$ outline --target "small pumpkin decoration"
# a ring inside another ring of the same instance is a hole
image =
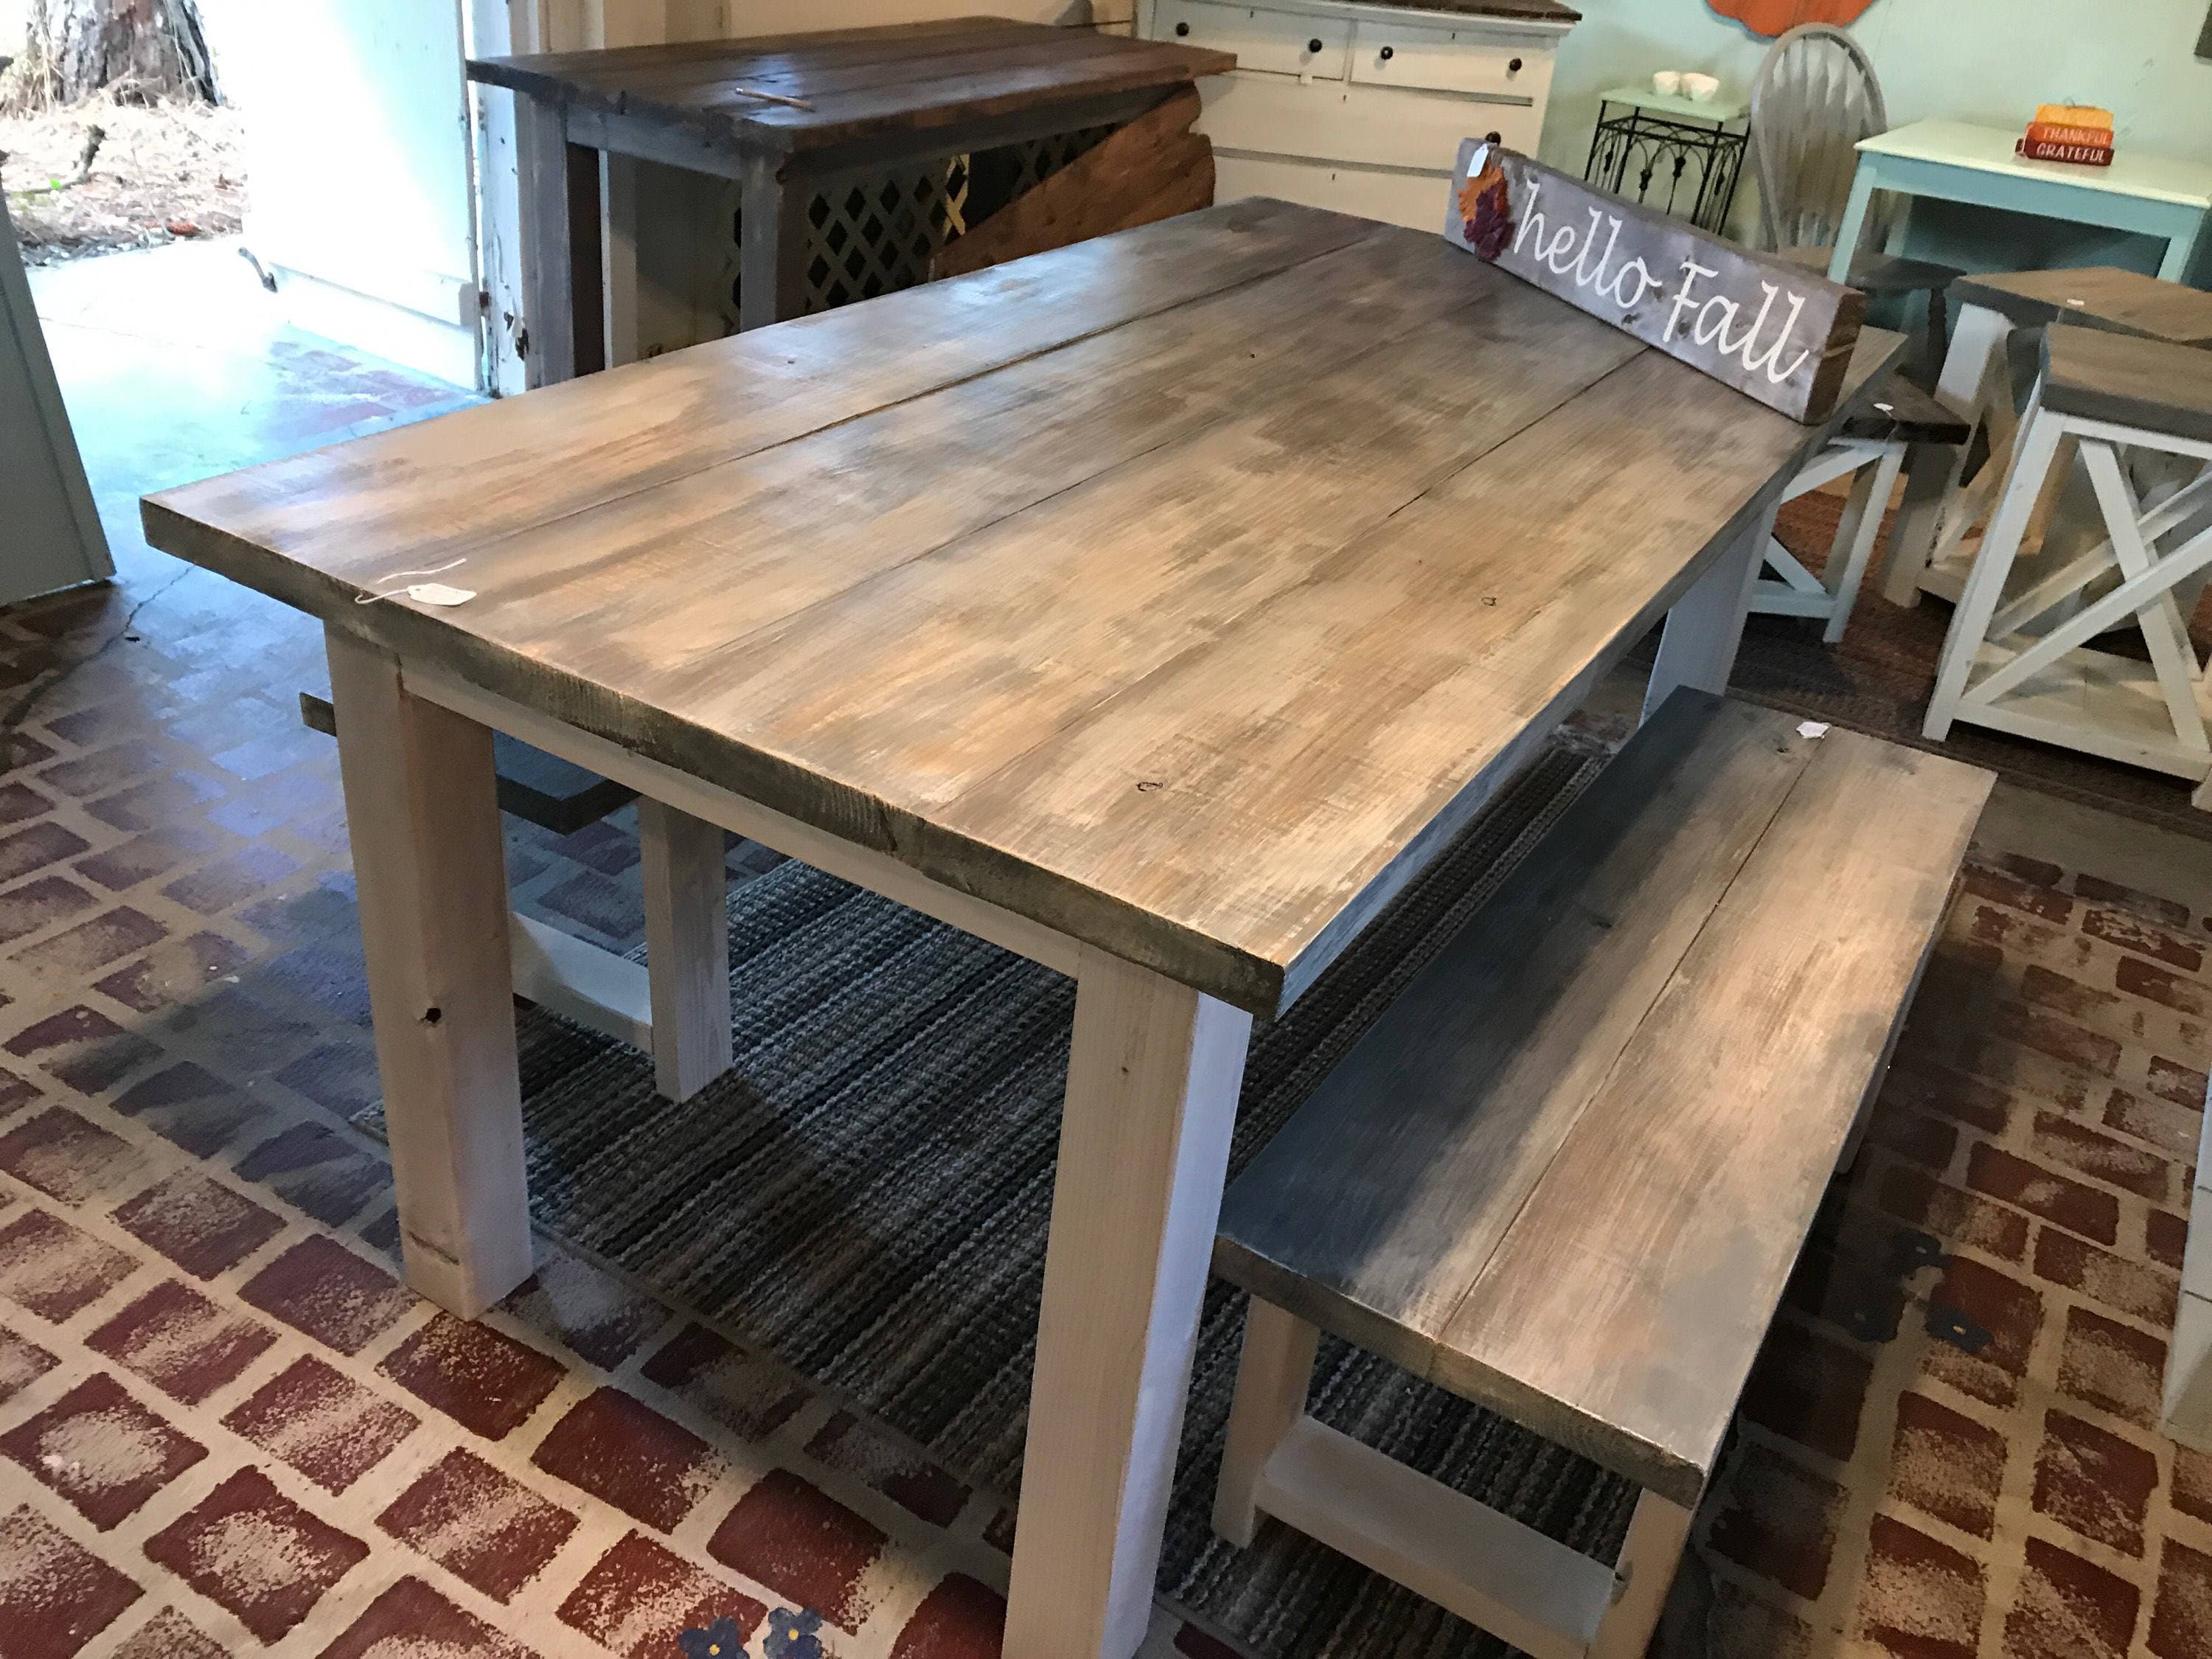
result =
[[[1874,0],[1708,0],[1715,12],[1741,22],[1754,34],[1774,38],[1797,26],[1815,22],[1846,26],[1865,13]]]

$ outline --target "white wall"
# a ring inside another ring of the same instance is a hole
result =
[[[1893,124],[1942,116],[2012,127],[2024,125],[2041,101],[2093,102],[2113,109],[2121,146],[2212,162],[2212,66],[2192,52],[2205,22],[2207,0],[1878,0],[1852,27],[1876,65]],[[1706,70],[1736,91],[1745,91],[1770,43],[1713,12],[1704,0],[1575,0],[1585,16],[1565,40],[1555,74],[1542,148],[1544,160],[1579,174],[1586,157],[1600,93],[1664,68]],[[1915,214],[1915,251],[1988,270],[2104,259],[2154,269],[2155,244],[1931,204]],[[1748,178],[1739,198],[1739,223],[1756,197]],[[2198,281],[2212,275],[2212,264],[2200,259]]]

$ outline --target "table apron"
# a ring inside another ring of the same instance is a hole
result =
[[[661,802],[1071,976],[1076,974],[1081,946],[1079,940],[1038,922],[933,880],[889,853],[858,845],[708,783],[550,716],[483,690],[434,667],[402,659],[402,679],[409,693],[635,789],[646,798]]]
[[[1863,151],[1860,165],[1870,169],[1873,188],[2077,222],[2171,240],[2191,235],[2208,210],[2203,207],[2133,195],[2087,182],[2026,179],[1939,161]]]

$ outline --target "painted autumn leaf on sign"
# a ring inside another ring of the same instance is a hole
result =
[[[1716,13],[1739,21],[1754,33],[1774,38],[1799,25],[1811,23],[1850,24],[1867,10],[1873,0],[1708,0]]]

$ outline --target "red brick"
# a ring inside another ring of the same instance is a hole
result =
[[[2117,1198],[2052,1172],[1996,1147],[1978,1142],[1970,1152],[1966,1182],[1971,1188],[2106,1245],[2116,1242],[2119,1209]]]
[[[115,1220],[183,1270],[203,1280],[212,1279],[241,1261],[283,1230],[281,1218],[230,1188],[191,1170],[181,1170],[141,1193],[115,1210]]]
[[[2102,1117],[2106,1126],[2146,1143],[2172,1158],[2188,1160],[2196,1151],[2202,1119],[2201,1110],[2158,1099],[2147,1099],[2116,1088],[2111,1095]]]
[[[232,1313],[179,1280],[168,1279],[155,1286],[110,1318],[86,1339],[88,1346],[110,1357],[185,1405],[196,1404],[233,1380],[275,1342],[276,1335],[254,1320]]]
[[[2125,1554],[2141,1556],[2143,1545],[2143,1524],[2150,1497],[2159,1483],[2157,1460],[2151,1452],[2062,1411],[2053,1410],[2045,1414],[2044,1439],[2037,1461],[2033,1508],[2078,1534]]]
[[[564,1368],[556,1361],[483,1323],[463,1321],[441,1311],[421,1330],[398,1346],[379,1366],[380,1371],[472,1431],[490,1440],[501,1439],[525,1421],[560,1382]]]
[[[121,1093],[113,1103],[116,1110],[128,1116],[142,1115],[163,1136],[196,1156],[210,1157],[228,1143],[244,1124],[259,1115],[261,1106],[244,1091],[232,1086],[192,1062],[182,1062],[149,1076]]]
[[[112,1377],[97,1373],[0,1438],[0,1450],[73,1505],[96,1528],[105,1531],[115,1526],[206,1455],[205,1449],[140,1405]]]
[[[173,1607],[164,1607],[114,1650],[113,1659],[226,1659],[226,1650]]]
[[[149,1015],[189,1000],[226,975],[235,975],[251,961],[251,953],[222,935],[203,930],[179,939],[172,939],[94,982],[94,988],[139,1012]]]
[[[9,883],[50,864],[85,851],[91,844],[60,823],[49,821],[35,824],[0,839],[0,883]]]
[[[2033,1289],[1989,1267],[1966,1258],[1953,1258],[1929,1300],[1928,1327],[1931,1334],[1963,1333],[1954,1337],[1954,1346],[2016,1377],[2024,1374],[2041,1317],[2041,1299]]]
[[[2004,1436],[1917,1392],[1907,1391],[1899,1397],[1891,1461],[1890,1494],[1960,1530],[1983,1538],[1991,1537],[2008,1451]]]
[[[2038,963],[2029,963],[2021,970],[2021,994],[2024,1000],[2035,1006],[2053,1010],[2072,1020],[2091,1024],[2112,1014],[2115,1010],[2127,1010],[2132,1006],[2116,992],[2099,989]]]
[[[548,1433],[533,1456],[532,1463],[664,1533],[673,1529],[690,1514],[727,1467],[697,1436],[618,1389],[603,1387],[570,1409]]]
[[[1894,1164],[1882,1174],[1880,1198],[1883,1209],[1929,1232],[1948,1244],[1969,1247],[2017,1262],[2026,1254],[2032,1224],[2027,1216],[1937,1181],[1921,1170]]]
[[[2184,1266],[2187,1225],[2183,1218],[2154,1208],[2148,1214],[2146,1226],[2146,1247],[2151,1259],[2179,1273]]]
[[[2148,1064],[2146,1086],[2149,1092],[2166,1100],[2201,1113],[2207,1100],[2208,1076],[2204,1071],[2154,1054]]]
[[[2114,1076],[2123,1048],[2117,1039],[2085,1029],[2048,1011],[2017,1003],[2002,1003],[1995,1009],[1991,1024],[1996,1036],[2105,1079]]]
[[[1994,1136],[2002,1136],[2009,1124],[2011,1096],[1995,1085],[1952,1068],[1924,1061],[1917,1061],[1894,1069],[1884,1088],[1883,1096],[1954,1120]]]
[[[2060,947],[2060,941],[2070,941],[2086,951],[2087,943],[2057,927],[2037,921],[2023,913],[1995,904],[1975,902],[1971,922],[1971,939],[1975,944],[1999,951],[2001,956],[2046,955]]]
[[[3,1068],[0,1068],[0,1121],[3,1121],[42,1097],[38,1088],[26,1079]]]
[[[301,1121],[260,1144],[239,1161],[237,1173],[240,1179],[269,1188],[286,1200],[326,1225],[341,1226],[368,1200],[391,1188],[389,1169],[321,1124]]]
[[[1001,1554],[1012,1558],[1016,1534],[1016,1511],[1009,1507],[999,1510],[985,1528],[981,1535],[984,1542]]]
[[[2148,1430],[2155,1428],[2160,1407],[2167,1345],[2082,1307],[2069,1309],[2058,1379],[2061,1389],[2076,1399],[2101,1408]]]
[[[389,1274],[332,1240],[318,1235],[304,1238],[263,1268],[240,1289],[243,1299],[340,1352],[354,1355],[407,1315],[415,1298]]]
[[[979,1581],[956,1572],[941,1580],[925,1597],[900,1632],[892,1647],[890,1659],[1000,1659],[1006,1610],[1005,1597]]]
[[[531,1328],[571,1350],[590,1364],[609,1371],[621,1365],[646,1338],[668,1322],[668,1310],[597,1268],[557,1249],[547,1255],[533,1276],[505,1300],[501,1306]]]
[[[2014,1607],[2005,1621],[2005,1659],[2124,1659],[2129,1650],[2141,1597],[2136,1586],[2068,1551],[2032,1535],[2025,1540],[2026,1565]]]
[[[2180,938],[2124,911],[2099,907],[2086,909],[2081,919],[2081,931],[2087,935],[2185,972],[2197,973],[2203,965],[2203,950],[2194,942]]]
[[[1963,885],[1967,892],[2054,923],[2065,923],[2072,917],[2074,901],[2047,888],[2037,885],[1978,864],[1968,864],[1963,871]]]
[[[1711,1526],[1710,1547],[1715,1552],[1807,1600],[1817,1600],[1825,1586],[1836,1542],[1835,1526],[1843,1498],[1842,1488],[1760,1445],[1745,1444],[1724,1477],[1724,1499]]]
[[[1939,1172],[1948,1166],[1957,1146],[1958,1133],[1955,1125],[1920,1114],[1888,1109],[1877,1111],[1871,1126],[1871,1138],[1900,1157]]]
[[[767,1614],[767,1607],[676,1555],[641,1533],[633,1530],[605,1553],[557,1609],[560,1620],[625,1659],[671,1659],[681,1631],[707,1627],[720,1618],[732,1618],[748,1638]]]
[[[2166,1198],[2170,1184],[2170,1169],[2165,1158],[2114,1139],[2057,1115],[2039,1112],[2033,1122],[2032,1151],[2039,1158],[2062,1164],[2087,1176],[2160,1203]]]
[[[493,1600],[504,1603],[549,1563],[579,1523],[576,1516],[547,1500],[464,1449],[454,1449],[424,1474],[379,1516],[377,1524]]]
[[[2059,885],[2065,873],[2058,865],[2015,854],[2003,854],[1995,860],[1997,867],[2010,875],[2037,886],[2055,888]]]
[[[772,1469],[745,1494],[714,1532],[707,1547],[710,1555],[798,1606],[811,1609],[848,1633],[856,1633],[871,1609],[861,1595],[861,1577],[889,1541],[881,1530],[787,1469]]]
[[[198,1505],[146,1541],[145,1553],[234,1615],[264,1643],[274,1643],[304,1619],[325,1592],[370,1553],[366,1544],[330,1526],[284,1497],[264,1474],[249,1468],[224,1480]]]
[[[1856,1608],[1857,1634],[1901,1659],[1977,1659],[1985,1591],[1983,1569],[1973,1559],[1894,1518],[1877,1514],[1869,1523],[1868,1559]]]
[[[158,1058],[162,1050],[143,1036],[129,1032],[94,1009],[78,1005],[27,1027],[5,1044],[8,1052],[22,1058],[38,1058],[41,1068],[78,1092],[95,1096],[122,1081],[131,1071]]]
[[[646,1380],[670,1390],[714,1421],[748,1440],[757,1440],[778,1429],[808,1398],[807,1389],[774,1361],[742,1351],[701,1325],[690,1324],[647,1359],[641,1373]]]
[[[403,1442],[418,1425],[416,1417],[312,1356],[302,1356],[226,1414],[223,1424],[333,1493],[341,1492]]]
[[[2212,1558],[2168,1537],[2163,1547],[2159,1584],[2148,1639],[2148,1650],[2158,1659],[2201,1659],[2212,1650]]]
[[[2108,1307],[2151,1323],[2171,1327],[2175,1318],[2179,1280],[2151,1267],[2100,1249],[2060,1231],[2045,1228],[2038,1232],[2035,1271],[2044,1279],[2076,1291]]]
[[[425,1659],[534,1659],[532,1652],[446,1599],[420,1579],[407,1576],[385,1589],[350,1626],[319,1653],[316,1659],[400,1659],[415,1655]]]
[[[2082,872],[2075,875],[2073,890],[2083,899],[2104,904],[2114,904],[2136,911],[2152,922],[2167,928],[2182,929],[2189,925],[2190,912],[2187,905]]]
[[[3,1328],[0,1328],[0,1405],[4,1403],[59,1363],[58,1357]]]
[[[2174,1447],[2174,1467],[2169,1497],[2173,1507],[2184,1514],[2212,1523],[2212,1455],[2178,1444]]]
[[[0,1230],[0,1292],[33,1312],[57,1323],[65,1321],[118,1285],[135,1270],[137,1263],[131,1256],[93,1238],[44,1211],[33,1210]]]
[[[65,1205],[78,1206],[129,1179],[143,1161],[131,1144],[65,1108],[56,1106],[29,1118],[0,1138],[0,1168]]]
[[[128,906],[119,906],[16,951],[11,959],[33,975],[78,979],[122,958],[154,945],[168,937],[166,927]]]
[[[12,942],[67,918],[95,908],[99,901],[82,887],[58,875],[48,875],[0,892],[0,944]]]
[[[967,1504],[969,1488],[924,1455],[850,1413],[840,1411],[833,1415],[807,1443],[807,1453],[830,1468],[854,1475],[934,1527],[948,1527]]]
[[[251,844],[229,857],[208,865],[170,882],[161,890],[167,897],[201,914],[211,915],[257,895],[300,868],[298,861],[274,848]]]
[[[2212,1012],[2212,996],[2201,983],[2134,956],[2123,956],[2115,964],[2115,983],[2120,990],[2200,1018]]]
[[[88,1642],[113,1622],[143,1593],[137,1583],[86,1550],[22,1505],[0,1517],[0,1632],[6,1632],[6,1659],[71,1659]]]

